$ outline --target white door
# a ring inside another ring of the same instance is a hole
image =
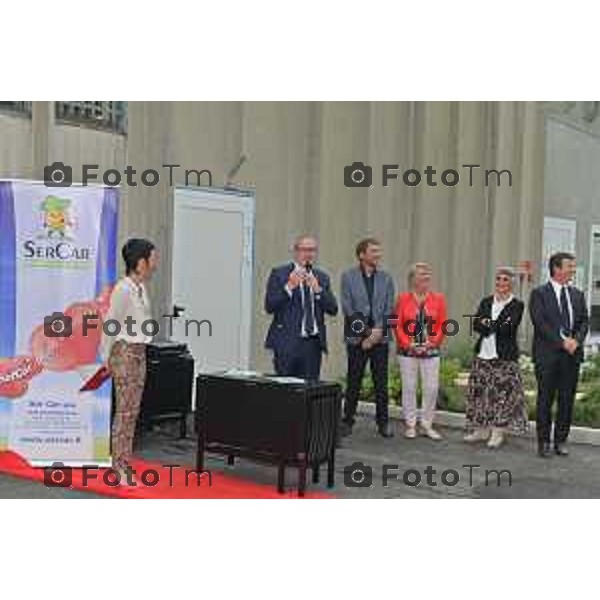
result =
[[[212,372],[233,368],[247,369],[250,363],[253,284],[253,245],[255,201],[253,192],[221,190],[214,188],[195,188],[185,187],[174,189],[174,213],[172,287],[172,304],[185,308],[180,318],[175,320],[173,326],[173,340],[187,342],[195,360],[196,372]]]
[[[590,246],[589,281],[588,293],[590,316],[590,329],[591,339],[596,343],[600,343],[600,225],[592,225],[591,231]]]
[[[575,254],[576,240],[576,221],[573,219],[569,219],[550,217],[544,217],[543,244],[543,250],[541,270],[541,282],[549,280],[548,261],[551,255],[561,251]],[[582,282],[577,282],[579,286]]]

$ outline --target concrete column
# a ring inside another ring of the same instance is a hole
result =
[[[304,232],[316,234],[320,233],[311,228],[318,220],[318,206],[314,205],[316,184],[306,173],[314,171],[314,163],[309,156],[315,141],[311,138],[314,125],[314,106],[310,103],[249,102],[244,105],[244,148],[248,155],[248,164],[244,168],[244,179],[257,188],[255,248],[256,252],[255,270],[256,274],[255,296],[256,316],[254,333],[256,367],[260,369],[272,369],[269,357],[262,347],[269,320],[263,309],[266,280],[272,267],[290,260],[291,243],[294,237]]]
[[[136,169],[138,179],[143,169],[154,169],[160,172],[161,177],[158,185],[151,187],[140,184],[134,187],[123,186],[121,198],[121,208],[120,245],[129,237],[142,237],[150,239],[156,244],[162,263],[160,276],[153,279],[149,287],[155,314],[159,315],[166,314],[170,303],[171,232],[172,224],[172,193],[167,176],[168,172],[160,167],[173,155],[169,146],[170,138],[168,134],[172,126],[173,102],[130,102],[129,107],[129,121],[126,163]]]
[[[545,121],[541,103],[535,102],[525,102],[523,106],[523,115],[521,131],[522,141],[522,149],[521,176],[518,187],[520,196],[518,235],[518,260],[533,260],[533,273],[532,282],[525,279],[517,284],[517,289],[523,300],[527,302],[531,289],[538,284],[542,275],[540,271],[540,261],[542,253],[543,220],[544,216],[544,179],[545,157]],[[520,342],[523,349],[529,349],[532,337],[532,330],[530,319],[526,317],[521,328]]]
[[[503,175],[499,186],[493,174],[488,180],[492,201],[492,211],[490,236],[491,240],[490,263],[487,268],[492,272],[498,265],[514,265],[519,259],[518,240],[519,242],[520,187],[519,183],[524,175],[521,160],[521,151],[522,103],[514,102],[499,102],[497,106],[494,162],[486,168],[499,170],[508,169],[512,174],[512,188],[508,183],[508,175]]]
[[[54,102],[40,101],[34,101],[32,104],[32,178],[38,180],[43,180],[44,171],[44,167],[50,163],[50,154],[52,129],[54,125]]]
[[[226,173],[237,163],[242,149],[242,102],[174,102],[172,108],[172,128],[164,134],[171,139],[173,163],[182,165],[176,172],[178,185],[185,185],[185,169],[201,170],[206,169],[211,170],[213,186],[222,186],[225,182]],[[235,180],[236,185],[241,182],[246,174],[244,165]],[[191,185],[198,185],[197,175],[191,174],[187,181]],[[208,185],[208,180],[204,177],[200,180],[201,185]]]
[[[431,263],[434,270],[435,288],[447,293],[450,282],[450,275],[448,267],[452,259],[450,225],[455,188],[444,185],[441,181],[441,175],[444,170],[455,168],[455,131],[456,123],[453,117],[456,107],[451,102],[424,102],[417,105],[416,139],[417,149],[414,168],[420,171],[423,180],[416,188],[416,208],[412,227],[415,234],[412,245],[412,261],[425,261]],[[428,165],[437,171],[433,176],[433,180],[438,182],[436,187],[430,186],[426,183],[425,169]]]
[[[382,242],[384,249],[384,266],[393,276],[397,287],[405,287],[405,276],[410,261],[413,234],[412,225],[415,208],[416,189],[403,184],[401,179],[389,181],[387,187],[382,187],[382,165],[399,165],[398,174],[414,164],[414,102],[371,102],[369,163],[373,169],[374,186],[368,192],[368,231]]]
[[[320,223],[319,235],[321,243],[321,261],[331,275],[335,291],[339,294],[340,273],[354,262],[353,252],[357,239],[368,233],[368,209],[369,187],[344,187],[344,168],[357,160],[369,164],[370,104],[365,102],[328,102],[323,105],[322,122],[319,219]],[[328,376],[337,376],[345,370],[345,353],[343,347],[343,319],[340,315],[336,320],[330,320],[331,353],[324,365],[324,373]]]
[[[489,292],[486,286],[486,249],[488,234],[487,199],[482,177],[482,170],[486,165],[486,148],[488,141],[486,134],[487,102],[463,102],[458,104],[458,126],[456,134],[456,164],[461,176],[461,181],[457,189],[451,217],[451,244],[453,248],[452,262],[448,265],[451,275],[449,286],[449,295],[452,299],[453,313],[452,318],[458,320],[462,330],[468,331],[468,319],[463,318],[462,314],[469,314],[475,309],[482,294]],[[482,165],[479,169],[473,168],[473,186],[470,185],[469,170],[460,167],[467,165]]]
[[[304,191],[304,220],[306,230],[318,232],[319,228],[321,172],[322,166],[323,102],[308,102],[307,108],[306,157],[304,177],[305,186]]]
[[[522,104],[524,109],[522,132],[522,156],[521,177],[519,183],[520,202],[519,221],[519,260],[532,260],[534,264],[534,282],[539,281],[540,275],[538,267],[541,257],[544,209],[544,174],[545,152],[545,120],[541,102],[527,102]]]

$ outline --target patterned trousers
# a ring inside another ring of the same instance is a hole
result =
[[[115,410],[112,427],[112,459],[114,468],[124,468],[129,461],[133,450],[133,442],[146,376],[146,344],[128,343],[118,339],[112,346],[109,361],[115,392]]]

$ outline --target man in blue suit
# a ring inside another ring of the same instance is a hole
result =
[[[335,316],[338,310],[337,301],[331,289],[330,278],[325,272],[314,267],[319,245],[314,237],[302,236],[295,240],[293,262],[274,268],[268,278],[265,301],[265,311],[274,317],[269,329],[265,346],[273,351],[275,373],[282,376],[289,376],[318,381],[320,373],[322,353],[327,351],[327,341],[325,319],[325,314]]]

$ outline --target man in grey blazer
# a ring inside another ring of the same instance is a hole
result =
[[[376,421],[379,434],[386,438],[394,436],[388,418],[388,344],[392,336],[389,322],[392,318],[395,296],[393,280],[387,272],[378,269],[382,256],[381,244],[375,238],[367,238],[359,242],[356,247],[356,254],[359,264],[343,273],[341,280],[341,300],[343,313],[345,318],[344,333],[347,349],[348,363],[346,396],[341,431],[341,435],[350,435],[354,424],[358,399],[367,362],[369,362],[375,391],[376,403]]]

